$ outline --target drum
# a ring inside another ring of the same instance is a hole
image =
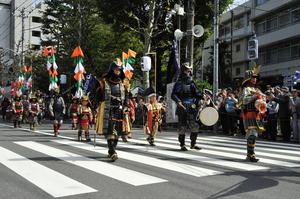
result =
[[[207,107],[203,109],[200,113],[200,120],[203,124],[207,126],[211,126],[215,124],[218,121],[219,117],[218,111],[215,108],[211,107]]]

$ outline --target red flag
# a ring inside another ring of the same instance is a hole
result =
[[[137,53],[134,51],[130,49],[128,49],[128,56],[131,57],[135,58]]]
[[[44,49],[43,56],[45,56],[49,55],[49,53],[48,49],[44,46]]]

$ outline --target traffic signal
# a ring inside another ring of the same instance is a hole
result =
[[[248,41],[248,58],[249,60],[253,60],[258,58],[258,40],[256,39],[252,39]]]

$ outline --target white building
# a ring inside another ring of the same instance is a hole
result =
[[[270,84],[274,86],[278,84],[282,86],[283,82],[282,73],[289,71],[300,71],[300,0],[250,0],[221,16],[221,22],[219,28],[219,38],[230,37],[231,35],[231,27],[233,27],[232,36],[243,35],[255,31],[259,46],[259,54],[258,59],[254,60],[258,65],[262,65],[260,72],[265,84]],[[248,36],[238,37],[233,39],[232,51],[233,51],[232,61],[233,65],[225,70],[231,71],[235,87],[243,81],[245,69],[253,69],[253,61],[248,60],[248,40],[252,38]],[[209,50],[204,50],[203,59],[204,65],[209,65]],[[212,40],[205,46],[208,47],[214,45]],[[231,49],[231,41],[229,38],[229,49]]]
[[[28,54],[28,50],[41,50],[41,38],[43,37],[41,29],[41,15],[40,11],[44,10],[44,3],[42,2],[37,3],[36,4],[37,0],[0,0],[0,50],[4,51],[8,54],[2,59],[7,60],[11,60],[11,64],[13,58],[18,59],[18,65],[23,65],[24,59],[23,54],[27,52]]]

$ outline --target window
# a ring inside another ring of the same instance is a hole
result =
[[[266,21],[266,31],[269,32],[277,29],[278,25],[277,24],[277,15],[273,15],[273,16],[267,18]]]
[[[270,0],[256,0],[256,6],[260,5]]]
[[[292,44],[291,51],[291,58],[293,59],[300,58],[300,43],[298,43],[293,45]]]
[[[240,75],[241,73],[241,72],[240,68],[236,68],[236,75]]]
[[[291,13],[290,11],[292,10],[289,10],[291,9],[287,10],[278,14],[279,22],[279,27],[281,28],[291,24]]]
[[[259,35],[266,33],[266,29],[265,25],[266,27],[265,21],[262,21],[258,22],[255,26],[255,32]]]
[[[39,17],[32,17],[32,22],[39,23],[41,23],[41,18]]]
[[[257,64],[259,65],[263,65],[266,64],[266,55],[265,50],[261,50],[261,48],[258,56]]]
[[[41,32],[39,31],[32,31],[32,36],[35,37],[41,37]]]
[[[242,17],[237,19],[233,22],[234,24],[233,25],[235,29],[239,29],[244,27],[244,18]]]
[[[236,52],[237,52],[241,51],[241,47],[239,43],[237,46],[236,44]]]
[[[295,23],[300,21],[300,6],[296,8],[293,8],[292,13],[292,21],[291,19],[292,23]]]
[[[278,53],[277,52],[277,48],[272,48],[274,49],[267,50],[266,53],[266,64],[275,63],[277,62]]]
[[[282,62],[285,61],[290,60],[291,56],[290,49],[290,44],[287,45],[278,47],[278,62]]]

